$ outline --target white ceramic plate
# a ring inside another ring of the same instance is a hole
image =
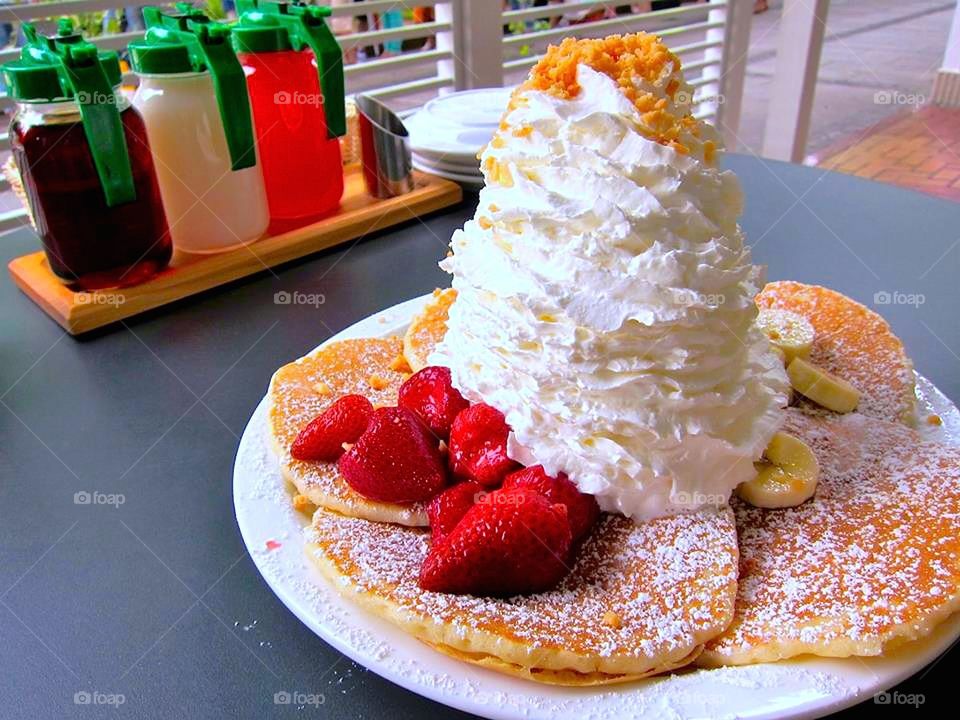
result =
[[[951,617],[927,638],[879,658],[824,659],[812,658],[738,668],[690,671],[601,689],[549,687],[517,679],[458,662],[434,651],[387,622],[349,604],[333,590],[305,558],[302,533],[308,520],[291,508],[291,494],[279,472],[278,462],[269,449],[266,397],[259,404],[242,436],[234,471],[234,498],[237,521],[247,547],[262,576],[284,604],[317,635],[353,660],[406,689],[446,705],[489,718],[533,720],[562,717],[627,719],[673,717],[807,718],[821,716],[865,700],[910,676],[944,652],[960,633],[960,613]],[[401,333],[429,295],[400,304],[359,322],[327,341]],[[943,427],[926,430],[942,441],[960,445],[960,414],[955,406],[927,380],[918,376],[918,397],[922,412],[935,412],[944,419]]]
[[[414,168],[423,172],[441,177],[458,183],[469,189],[478,191],[483,188],[485,181],[482,174],[470,175],[450,171],[438,168],[434,166],[426,164],[414,158],[412,164]]]
[[[479,161],[475,156],[471,162],[466,164],[442,160],[434,159],[415,152],[411,154],[413,162],[436,171],[444,171],[469,176],[482,177],[482,173],[479,166]]]
[[[441,95],[431,100],[424,105],[422,112],[433,120],[449,124],[456,124],[472,127],[496,128],[509,101],[513,87],[493,87],[455,92]]]
[[[412,150],[425,158],[459,164],[475,164],[477,152],[491,139],[509,99],[512,88],[489,88],[447,94],[430,101],[419,111],[404,120],[409,133]]]

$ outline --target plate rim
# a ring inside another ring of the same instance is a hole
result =
[[[823,691],[820,697],[790,706],[764,707],[760,704],[735,711],[738,717],[804,719],[819,717],[851,707],[898,684],[935,660],[960,638],[960,616],[959,612],[943,620],[928,637],[909,643],[892,653],[876,657],[829,658],[807,657],[735,668],[773,676],[786,669],[833,675],[838,681],[837,692]],[[540,717],[534,707],[513,713],[504,705],[482,704],[460,693],[446,693],[435,685],[399,672],[384,661],[372,659],[306,607],[304,598],[297,597],[298,587],[273,576],[249,514],[253,509],[246,499],[251,469],[243,466],[242,459],[263,430],[256,422],[265,423],[269,397],[267,392],[258,403],[243,432],[234,463],[233,492],[235,518],[244,543],[262,578],[287,609],[322,640],[353,661],[406,690],[449,707],[496,720]],[[540,685],[461,663],[445,657],[426,646],[421,646],[423,654],[442,666],[453,662],[466,675],[479,675],[490,693],[511,694],[511,686],[521,683],[524,689],[540,695],[563,694],[573,698],[595,699],[600,718],[610,699],[641,687],[643,692],[672,680],[673,674],[629,684],[575,690]],[[318,345],[310,354],[333,342],[354,337],[388,336],[399,333],[419,308],[431,297],[429,293],[392,306],[359,320]],[[295,540],[300,542],[299,555],[307,569],[308,582],[323,584],[314,591],[336,598],[358,622],[357,631],[367,632],[370,625],[385,624],[408,640],[414,640],[400,629],[350,603],[324,581],[318,572],[307,564],[300,534],[308,521],[294,517],[292,507],[276,508],[300,524]],[[875,677],[863,686],[842,685],[842,671],[856,671],[859,665]],[[955,411],[956,407],[937,387],[917,373],[918,382],[923,382]],[[282,494],[289,498],[289,489],[280,477]],[[747,689],[737,687],[737,696],[748,695]],[[719,670],[699,670],[694,673],[715,673]],[[267,449],[270,460],[276,464],[272,450]],[[777,700],[775,694],[766,703]],[[668,691],[662,699],[670,700]]]

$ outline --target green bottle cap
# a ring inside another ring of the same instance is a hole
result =
[[[128,45],[129,55],[133,70],[139,75],[152,74],[165,74],[199,72],[203,69],[195,66],[187,46],[175,37],[158,37],[158,31],[170,36],[165,30],[158,28],[152,28],[145,33],[144,39]]]
[[[121,76],[117,54],[112,52],[102,52],[75,32],[69,18],[59,20],[57,33],[52,36],[40,36],[32,24],[25,23],[21,26],[27,41],[18,60],[4,64],[2,68],[12,98],[22,102],[50,102],[72,100],[77,102],[84,131],[104,193],[106,204],[110,207],[133,201],[136,197],[126,140],[114,89],[120,82]]]
[[[237,52],[254,53],[262,53],[286,50],[290,50],[291,46],[288,31],[275,16],[266,14],[255,10],[243,14],[239,21],[232,29],[232,37],[234,46]]]
[[[231,168],[237,170],[256,166],[254,136],[245,76],[230,41],[230,30],[227,26],[216,23],[188,2],[176,3],[176,11],[167,15],[155,7],[145,7],[143,13],[147,29],[142,41],[131,43],[129,47],[132,62],[136,71],[143,74],[156,74],[190,72],[210,72],[212,79],[221,119],[231,157]]]
[[[289,2],[274,0],[237,0],[237,10],[242,13],[240,20],[233,30],[234,43],[238,50],[244,52],[268,52],[283,49],[302,50],[309,47],[317,61],[319,80],[324,101],[324,109],[328,137],[332,139],[346,134],[344,77],[342,51],[336,39],[325,20],[331,13],[330,7],[309,5],[302,2]],[[268,26],[262,18],[272,16],[287,33],[287,47],[279,47],[265,37],[254,39],[246,35]],[[263,42],[263,49],[254,49],[257,42]]]

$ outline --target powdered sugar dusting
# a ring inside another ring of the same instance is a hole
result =
[[[339,508],[352,514],[414,525],[425,524],[425,511],[422,504],[403,506],[369,501],[353,491],[341,478],[335,463],[298,461],[289,456],[289,449],[300,430],[343,395],[354,393],[365,395],[374,405],[396,405],[399,388],[406,376],[407,367],[396,363],[402,351],[402,343],[399,337],[389,336],[385,338],[354,339],[332,342],[308,355],[282,367],[275,373],[270,386],[270,421],[275,447],[282,455],[285,474],[313,504]]]
[[[338,596],[306,559],[301,546],[301,533],[308,519],[290,507],[290,492],[270,451],[266,399],[251,419],[241,442],[235,470],[234,495],[239,525],[253,561],[279,597],[312,630],[347,655],[401,686],[452,706],[491,718],[610,718],[775,717],[820,715],[866,698],[928,662],[951,643],[960,626],[955,617],[939,626],[931,638],[905,646],[892,657],[852,661],[818,658],[749,666],[683,672],[603,689],[577,689],[543,686],[481,670],[435,653],[391,625],[360,610]],[[939,414],[944,426],[921,428],[926,436],[948,442],[960,437],[960,413],[923,377],[918,379],[918,397],[925,412]],[[404,324],[430,297],[425,296],[370,317],[331,340],[404,332]],[[270,537],[282,542],[282,547],[269,553],[264,546]]]
[[[910,419],[913,414],[914,374],[912,365],[901,343],[881,316],[841,294],[826,288],[785,281],[769,283],[757,298],[758,307],[790,310],[806,317],[815,329],[815,340],[811,353],[811,361],[853,384],[862,393],[857,412],[881,419],[893,421]],[[818,406],[803,400],[804,407],[822,413]]]
[[[893,637],[916,638],[960,604],[960,449],[923,441],[914,430],[857,413],[844,416],[814,416],[791,408],[785,427],[813,447],[822,471],[815,498],[799,507],[773,511],[762,510],[734,502],[740,536],[741,563],[736,618],[728,631],[708,645],[708,650],[727,660],[774,659],[804,652],[830,650],[842,654],[879,654]]]
[[[235,486],[238,518],[255,564],[280,597],[310,627],[341,650],[389,678],[449,704],[494,718],[519,717],[539,718],[573,717],[596,720],[603,718],[724,717],[731,697],[750,692],[758,702],[774,703],[787,694],[795,701],[820,702],[857,692],[830,674],[793,667],[763,666],[682,672],[606,689],[586,690],[546,687],[490,673],[441,656],[384,622],[359,610],[340,598],[310,565],[297,542],[286,542],[274,552],[265,550],[264,537],[297,539],[307,526],[306,517],[294,511],[268,442],[265,401],[255,414],[241,444],[237,459],[246,481]]]
[[[711,635],[726,624],[731,609],[736,577],[736,540],[731,514],[725,509],[670,517],[638,525],[623,517],[604,516],[582,549],[574,568],[556,589],[523,597],[499,599],[422,591],[416,580],[429,546],[429,533],[318,511],[308,536],[339,569],[344,582],[359,592],[381,596],[418,620],[450,628],[459,637],[481,632],[545,649],[573,651],[579,655],[651,660],[692,651],[702,637]],[[617,629],[601,622],[607,611],[617,612],[623,624]]]

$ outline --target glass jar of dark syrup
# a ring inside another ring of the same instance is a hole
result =
[[[28,41],[19,60],[3,66],[10,93],[17,103],[9,134],[12,149],[52,273],[73,289],[88,290],[137,284],[168,265],[172,248],[144,123],[135,109],[115,89],[121,79],[116,53],[103,53],[71,31],[70,23],[61,21],[59,35],[50,38],[38,36],[30,25],[24,25]]]

